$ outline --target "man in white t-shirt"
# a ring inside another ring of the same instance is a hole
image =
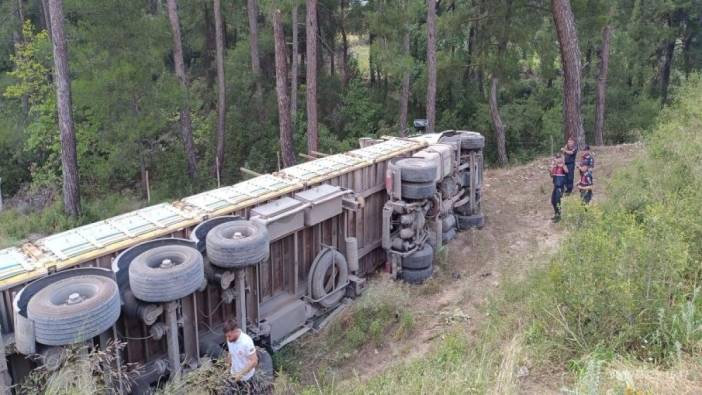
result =
[[[227,320],[224,324],[223,331],[227,342],[228,352],[225,357],[231,373],[233,377],[236,381],[245,382],[249,380],[254,376],[256,367],[258,363],[256,348],[251,337],[241,331],[237,323],[232,320]]]

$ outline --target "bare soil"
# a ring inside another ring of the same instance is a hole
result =
[[[566,235],[563,226],[552,222],[553,211],[550,202],[552,184],[548,172],[549,158],[542,158],[526,164],[503,169],[486,169],[482,202],[487,224],[483,229],[462,232],[448,245],[445,261],[439,265],[439,270],[431,281],[412,291],[414,298],[410,308],[415,320],[415,331],[403,340],[390,339],[380,347],[368,345],[340,361],[335,360],[330,365],[324,355],[334,352],[327,347],[320,350],[323,334],[307,336],[295,345],[303,383],[314,384],[318,373],[323,369],[332,372],[339,379],[355,376],[362,379],[371,377],[397,362],[421,356],[430,350],[434,339],[450,327],[461,326],[472,337],[476,336],[481,324],[487,317],[484,308],[489,297],[494,294],[506,277],[520,276],[552,254]],[[615,170],[631,161],[644,148],[640,143],[594,148],[595,163],[593,205],[605,199],[608,181]],[[533,373],[521,384],[520,393],[557,393],[565,379],[562,372]],[[381,275],[370,281],[392,281]]]

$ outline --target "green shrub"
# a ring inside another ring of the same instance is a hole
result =
[[[702,344],[702,300],[699,296],[700,264],[702,260],[702,138],[702,100],[699,94],[702,84],[698,77],[680,91],[677,103],[665,112],[649,141],[646,156],[616,176],[609,193],[611,199],[600,207],[583,207],[574,199],[566,201],[564,223],[571,229],[571,235],[545,270],[537,272],[529,280],[530,294],[527,304],[532,319],[530,340],[549,350],[552,358],[563,361],[602,349],[656,363],[669,363],[683,352],[693,353],[699,351]]]

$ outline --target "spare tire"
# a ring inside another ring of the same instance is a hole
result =
[[[220,224],[208,232],[206,238],[206,253],[211,263],[216,266],[228,269],[249,267],[269,258],[270,238],[266,227],[262,224],[244,220],[237,220]]]
[[[81,275],[62,279],[50,284],[38,291],[29,301],[27,307],[27,315],[29,319],[34,321],[34,327],[37,342],[48,346],[62,346],[88,340],[106,331],[116,322],[120,314],[121,304],[118,285],[114,280],[108,277],[97,275]]]
[[[468,216],[458,215],[456,216],[458,223],[459,229],[464,230],[472,228],[476,228],[481,229],[485,223],[485,216],[481,213],[474,215]]]
[[[423,158],[411,157],[409,158],[403,158],[394,163],[400,169],[401,181],[422,183],[429,182],[435,182],[438,170],[436,164],[432,161]]]
[[[346,258],[339,251],[331,249],[323,249],[315,259],[311,276],[311,293],[312,299],[316,300],[320,305],[327,308],[334,306],[339,303],[346,293],[342,291],[333,292],[348,282],[348,266]]]
[[[433,261],[433,255],[434,251],[431,245],[427,243],[421,248],[412,254],[408,256],[402,257],[402,265],[403,269],[419,270],[424,269],[431,266]]]
[[[436,185],[433,181],[431,182],[421,183],[417,183],[403,182],[401,185],[401,195],[402,199],[416,199],[416,200],[432,198],[436,192]]]
[[[403,269],[402,274],[402,279],[406,282],[412,284],[420,284],[430,278],[433,272],[433,264],[428,267],[420,270]]]
[[[197,249],[182,245],[166,245],[147,250],[134,258],[129,267],[129,279],[130,287],[135,297],[143,301],[159,303],[174,301],[190,295],[199,289],[204,279],[203,257]]]

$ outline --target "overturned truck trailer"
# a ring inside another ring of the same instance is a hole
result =
[[[221,327],[226,319],[234,319],[261,345],[274,351],[330,319],[344,302],[363,293],[366,277],[382,266],[396,278],[417,284],[432,276],[434,251],[461,230],[484,225],[480,208],[483,137],[478,133],[449,131],[410,138],[361,139],[361,148],[342,154],[330,155],[233,185],[194,195],[169,204],[159,204],[0,251],[0,335],[0,392],[4,393],[37,366],[56,367],[64,346],[79,343],[104,348],[112,338],[127,343],[116,359],[118,364],[137,363],[144,366],[138,381],[140,389],[164,377],[180,376],[182,370],[196,368],[202,356],[218,356],[222,349]]]

